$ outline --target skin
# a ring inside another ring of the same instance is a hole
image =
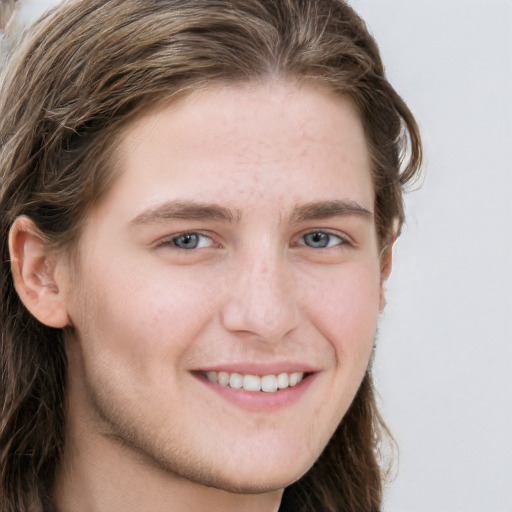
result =
[[[283,488],[303,475],[319,456],[349,406],[367,369],[380,310],[384,307],[383,285],[390,271],[389,251],[380,256],[373,216],[374,198],[367,150],[361,121],[347,98],[334,97],[319,88],[274,82],[241,87],[223,87],[199,93],[145,114],[125,130],[115,160],[122,172],[99,205],[90,213],[78,245],[78,264],[71,264],[64,255],[49,255],[29,220],[21,218],[10,233],[13,273],[19,294],[35,316],[48,325],[68,328],[69,379],[66,447],[55,490],[60,511],[277,511]],[[282,400],[272,394],[227,390],[205,380],[200,372],[224,369],[263,374],[305,369],[307,377]],[[197,234],[199,246],[185,249],[177,246],[183,234]],[[197,205],[216,204],[217,210],[197,209]],[[319,239],[328,246],[315,246]]]

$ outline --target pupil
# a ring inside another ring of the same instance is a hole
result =
[[[323,248],[327,246],[329,241],[329,235],[328,235],[324,233],[320,233],[316,232],[317,233],[312,233],[306,236],[306,241],[310,246],[318,248]]]
[[[174,240],[174,242],[177,247],[184,248],[194,248],[196,245],[197,247],[198,239],[197,235],[193,234],[186,234],[181,236]]]

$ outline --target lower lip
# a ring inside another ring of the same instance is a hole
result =
[[[273,392],[253,392],[224,386],[211,382],[199,373],[194,373],[195,377],[208,388],[229,402],[243,409],[253,412],[271,412],[283,408],[289,407],[299,401],[301,397],[305,394],[315,378],[316,374],[309,374],[299,383],[295,386]]]

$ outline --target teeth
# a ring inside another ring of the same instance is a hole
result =
[[[279,389],[284,389],[288,387],[289,385],[289,377],[287,373],[282,373],[278,375],[277,380],[277,385]]]
[[[243,385],[243,376],[237,373],[232,373],[230,376],[229,382],[229,386],[232,388],[237,389],[241,389]]]
[[[277,377],[274,375],[267,375],[261,378],[261,387],[262,391],[267,392],[273,392],[277,391],[278,388],[277,383]]]
[[[230,379],[230,375],[226,372],[215,372],[208,372],[207,377],[210,381],[209,374],[217,374],[217,382],[221,385],[225,387],[229,385]],[[213,383],[216,380],[212,380]]]
[[[271,393],[291,387],[295,386],[303,380],[304,376],[304,372],[282,373],[278,375],[267,375],[263,376],[251,375],[243,375],[239,373],[230,373],[222,371],[219,372],[211,371],[203,374],[207,380],[225,387],[230,387],[234,389],[243,389],[246,391],[256,392],[261,391]]]
[[[245,375],[243,378],[243,389],[247,391],[260,391],[261,387],[261,381],[260,377],[253,375]]]
[[[217,372],[208,372],[207,375],[208,380],[215,383],[218,382],[218,376]]]
[[[295,373],[291,373],[289,377],[289,386],[291,386],[292,387],[297,385],[303,378],[303,373],[301,372],[293,372]]]

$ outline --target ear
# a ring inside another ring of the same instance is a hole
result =
[[[386,303],[386,283],[391,273],[392,269],[392,255],[394,243],[397,237],[397,234],[394,234],[391,238],[389,242],[386,244],[381,252],[380,259],[380,264],[381,268],[380,275],[380,303],[379,307],[381,312],[385,309]]]
[[[62,293],[59,287],[56,270],[60,260],[56,254],[49,253],[44,238],[31,219],[24,216],[17,218],[10,230],[9,237],[9,245],[11,264],[11,270],[16,291],[25,306],[35,318],[45,325],[55,328],[63,328],[71,324],[70,323]]]

